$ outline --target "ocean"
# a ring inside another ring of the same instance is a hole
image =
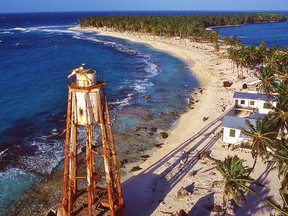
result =
[[[154,147],[156,135],[148,138],[143,134],[133,136],[133,128],[138,127],[156,128],[160,131],[166,131],[187,108],[189,98],[192,92],[199,87],[199,81],[185,68],[186,64],[179,59],[145,45],[115,38],[99,36],[94,32],[72,31],[67,28],[77,25],[79,18],[97,15],[122,14],[127,12],[77,12],[73,13],[40,13],[18,14],[0,14],[0,93],[0,121],[0,214],[4,215],[7,210],[21,199],[23,194],[33,185],[46,178],[53,170],[58,168],[63,158],[65,118],[67,101],[67,76],[71,70],[84,64],[86,68],[96,69],[98,77],[103,77],[107,85],[106,91],[109,103],[110,113],[112,117],[119,161],[125,159],[130,162],[138,160],[140,154]],[[224,36],[236,35],[244,45],[259,45],[262,40],[267,41],[267,46],[278,45],[283,48],[288,45],[288,22],[274,23],[254,24],[237,27],[216,28],[218,32]],[[194,14],[198,12],[128,12],[132,14],[168,14],[172,15],[181,14]],[[259,34],[260,29],[263,33]],[[149,97],[148,101],[145,96]]]
[[[240,26],[224,27],[214,29],[222,36],[227,37],[236,36],[238,40],[240,40],[241,44],[246,46],[251,45],[259,46],[262,41],[266,41],[266,46],[269,48],[273,46],[278,46],[283,49],[288,46],[288,41],[287,43],[288,35],[288,21],[284,22],[274,23],[263,23],[249,24]],[[283,12],[282,10],[281,14],[288,16],[288,12]]]

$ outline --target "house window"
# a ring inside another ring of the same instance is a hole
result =
[[[264,103],[263,108],[265,109],[269,109],[270,107],[269,103]]]
[[[235,137],[236,131],[234,129],[230,129],[230,137]]]
[[[240,103],[242,105],[244,105],[245,104],[245,100],[241,100]]]
[[[253,106],[255,105],[255,101],[250,101],[250,105]]]

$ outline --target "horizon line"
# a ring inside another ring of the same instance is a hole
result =
[[[99,10],[95,11],[85,10],[76,11],[70,10],[72,11],[18,11],[12,12],[14,11],[8,12],[0,12],[0,14],[14,14],[19,13],[17,14],[23,13],[21,14],[28,13],[81,13],[85,12],[89,13],[106,12],[147,12],[235,12],[239,13],[244,12],[288,12],[288,10]]]

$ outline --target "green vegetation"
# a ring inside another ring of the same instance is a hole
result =
[[[274,46],[268,49],[263,41],[258,47],[252,46],[242,46],[238,44],[231,46],[228,50],[228,55],[233,65],[242,68],[242,75],[238,77],[243,77],[243,69],[245,68],[255,75],[261,82],[258,87],[258,91],[274,98],[277,103],[276,107],[269,103],[268,105],[272,111],[262,120],[258,120],[256,126],[251,125],[249,121],[246,122],[249,130],[243,130],[244,134],[251,138],[245,145],[251,148],[252,155],[256,163],[257,157],[261,157],[264,162],[269,166],[271,170],[276,168],[278,171],[278,176],[281,181],[281,187],[279,191],[283,201],[283,205],[282,206],[274,201],[270,198],[265,199],[267,203],[282,214],[288,216],[288,132],[288,48],[281,49],[277,46]]]
[[[263,41],[258,47],[252,46],[242,46],[236,37],[224,39],[224,43],[232,45],[227,51],[228,56],[231,61],[232,67],[236,66],[239,78],[244,78],[244,70],[255,75],[261,82],[258,87],[258,91],[265,94],[269,97],[273,97],[277,103],[276,107],[269,105],[272,110],[263,120],[257,122],[256,126],[251,125],[249,121],[246,122],[248,129],[242,132],[251,138],[249,142],[245,144],[245,148],[250,147],[255,163],[251,169],[242,165],[243,161],[236,156],[232,157],[228,156],[223,162],[212,158],[217,164],[217,170],[223,175],[223,179],[213,184],[224,183],[223,200],[224,207],[227,207],[227,202],[230,197],[240,206],[246,202],[246,192],[249,192],[257,196],[257,193],[249,187],[249,184],[259,185],[258,182],[251,178],[250,174],[255,167],[258,156],[272,169],[278,169],[278,176],[281,181],[281,187],[279,191],[284,203],[281,205],[270,198],[265,199],[269,205],[284,215],[288,215],[288,48],[284,49],[274,46],[268,49]],[[119,32],[128,31],[137,32],[150,34],[162,37],[173,37],[188,38],[192,41],[204,42],[212,42],[216,51],[220,48],[218,42],[220,37],[216,31],[207,31],[205,28],[209,27],[231,25],[240,25],[249,23],[264,22],[277,22],[286,20],[285,16],[277,14],[258,13],[256,14],[207,15],[181,16],[103,16],[80,19],[80,27],[85,28],[85,27],[108,28]],[[239,68],[241,72],[239,75]]]
[[[189,38],[194,41],[204,41],[213,42],[218,41],[219,37],[216,31],[206,31],[205,28],[210,27],[232,25],[240,25],[259,22],[276,22],[285,21],[286,17],[280,14],[262,13],[251,13],[247,14],[213,15],[202,15],[180,16],[101,16],[79,19],[81,28],[91,27],[100,28],[109,28],[121,32],[128,31],[146,33],[159,36],[172,37],[176,36],[182,38],[182,37]]]
[[[222,180],[218,180],[213,182],[213,186],[220,183],[224,183],[223,196],[223,203],[224,207],[227,207],[230,196],[238,206],[243,206],[246,202],[245,192],[249,192],[255,196],[258,196],[258,193],[250,187],[249,188],[250,184],[261,186],[256,180],[250,177],[251,168],[244,166],[243,163],[244,161],[239,158],[236,155],[232,157],[230,156],[226,157],[224,161],[217,161],[217,170],[222,174],[223,178]]]
[[[246,179],[248,184],[258,185],[258,182],[250,178],[250,174],[255,169],[257,158],[260,157],[270,170],[275,169],[278,171],[278,176],[281,182],[281,186],[279,189],[279,193],[282,199],[283,203],[279,204],[270,197],[266,197],[266,202],[273,208],[277,210],[280,214],[288,216],[288,48],[280,49],[277,45],[267,49],[265,41],[258,46],[242,46],[235,36],[228,39],[231,46],[227,49],[227,53],[234,71],[236,65],[238,78],[244,78],[244,71],[256,77],[261,81],[257,88],[258,92],[273,98],[277,103],[275,108],[272,103],[268,103],[268,107],[272,110],[264,119],[257,121],[255,126],[246,120],[247,130],[241,131],[251,139],[242,145],[242,147],[251,149],[251,153],[254,160],[252,168],[246,167],[242,165],[243,161],[236,156],[232,157],[230,156],[226,157],[224,161],[220,161],[209,157],[217,164],[216,169],[223,175],[223,180],[215,181],[213,185],[220,183],[224,183],[223,192],[223,203],[224,211],[227,207],[227,202],[231,197],[239,207],[244,204],[246,200],[246,191],[258,196],[256,192],[247,186],[243,187],[240,182],[245,183]]]

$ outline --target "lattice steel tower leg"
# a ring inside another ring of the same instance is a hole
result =
[[[119,216],[124,215],[124,202],[119,174],[119,170],[116,156],[115,147],[108,105],[107,97],[105,91],[106,84],[102,81],[96,83],[96,71],[89,69],[84,69],[82,66],[71,71],[70,78],[76,73],[76,80],[68,85],[68,94],[67,117],[64,166],[64,172],[62,201],[61,206],[58,211],[59,215],[74,215],[82,211],[87,215],[91,216],[104,213],[113,216]],[[95,145],[96,141],[93,135],[98,125],[100,132],[101,144]],[[85,169],[82,161],[84,157],[78,154],[81,148],[85,150]],[[84,140],[78,135],[80,130],[86,131]],[[82,165],[81,169],[78,167]]]

